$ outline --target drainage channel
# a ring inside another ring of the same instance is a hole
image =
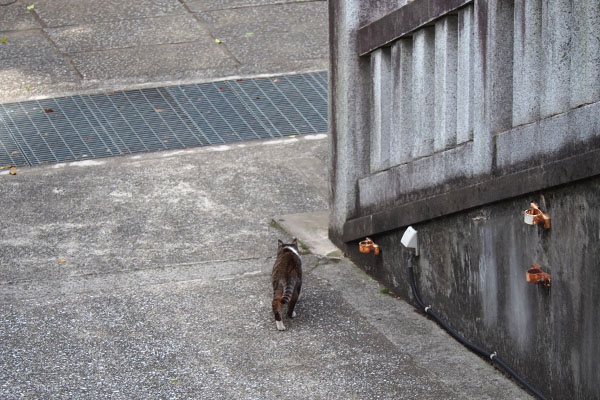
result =
[[[212,145],[258,139],[275,138],[295,135],[327,132],[327,71],[296,75],[205,83],[74,96],[4,104],[0,104],[0,165],[30,166],[74,161],[137,153]]]

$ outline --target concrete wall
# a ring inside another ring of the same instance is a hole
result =
[[[330,85],[331,204],[330,237],[367,270],[402,295],[410,297],[404,266],[407,257],[398,240],[408,224],[415,224],[426,247],[417,267],[423,296],[470,338],[495,350],[539,389],[555,398],[600,398],[600,367],[593,355],[600,355],[599,306],[593,301],[600,290],[599,250],[593,244],[599,240],[600,112],[600,4],[595,0],[520,0],[427,0],[370,2],[365,0],[331,0],[330,5],[331,62]],[[524,225],[521,212],[534,200],[549,211],[554,221],[550,230]],[[550,290],[525,283],[525,271],[532,263],[539,263],[555,277]],[[384,250],[381,257],[359,254],[356,243],[367,235],[377,240]]]
[[[495,352],[550,399],[600,399],[600,364],[600,307],[598,301],[600,293],[600,177],[592,179],[524,196],[413,225],[419,234],[420,253],[415,268],[421,298],[465,337],[489,351]],[[383,249],[380,256],[359,253],[355,242],[346,243],[346,253],[370,274],[390,288],[392,292],[410,301],[414,301],[408,282],[407,267],[408,251],[399,243],[404,230],[399,229],[370,237]],[[531,201],[537,202],[552,218],[552,227],[548,231],[538,226],[525,225],[521,214]],[[535,262],[553,277],[551,289],[526,282],[525,272]]]

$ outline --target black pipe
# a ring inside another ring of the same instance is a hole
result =
[[[491,360],[501,367],[506,372],[510,375],[537,397],[542,400],[546,400],[546,397],[513,370],[501,359],[495,354],[497,352],[491,353],[468,341],[461,336],[444,321],[431,309],[431,306],[425,306],[417,290],[412,262],[413,258],[411,255],[408,266],[410,285],[414,296],[419,306],[425,313],[429,315],[453,337],[469,349],[483,357]]]

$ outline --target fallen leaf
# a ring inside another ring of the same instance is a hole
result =
[[[33,10],[35,6],[36,5],[32,4],[28,6],[27,5],[27,10]]]
[[[171,383],[172,382],[176,382],[179,381],[179,378],[177,377],[173,377],[175,378],[170,378]]]
[[[278,80],[277,78],[272,81],[276,83],[277,82],[279,82],[279,78]]]
[[[56,261],[59,263],[65,263],[67,260],[63,258],[59,259]]]
[[[10,156],[15,156],[20,154],[20,152],[18,151],[14,151],[10,153]]]
[[[155,112],[160,113],[161,113],[165,111],[164,109],[157,108],[156,107]]]
[[[217,44],[221,44],[223,42],[219,39],[215,39],[215,41]]]
[[[29,91],[32,89],[28,86],[27,86],[24,88],[28,91]]]
[[[244,35],[247,37],[251,37],[255,34],[252,32],[248,32]]]
[[[54,110],[49,108],[45,109],[43,109],[43,112],[46,113],[50,113],[54,112]]]
[[[0,40],[1,43],[5,44],[7,43],[7,39],[8,38],[4,37]]]
[[[17,170],[16,167],[12,166],[9,171],[10,176],[11,175],[15,175],[17,174]]]

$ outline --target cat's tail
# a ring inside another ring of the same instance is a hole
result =
[[[289,302],[292,296],[295,285],[295,280],[290,280],[285,283],[284,287],[283,294],[281,301],[282,304],[285,304]]]

